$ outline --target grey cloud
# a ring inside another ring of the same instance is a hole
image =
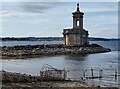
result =
[[[0,11],[2,14],[1,16],[0,14],[0,18],[4,17],[5,18],[15,18],[19,17],[28,16],[38,15],[40,13],[44,13],[48,11],[49,9],[54,8],[57,6],[59,6],[59,3],[57,2],[21,2],[17,3],[12,3],[12,6],[13,7],[6,7],[9,6],[11,3],[7,3],[7,5],[5,2],[3,10],[0,10]],[[33,13],[35,14],[30,14]]]
[[[51,7],[44,4],[45,3],[35,2],[23,2],[25,3],[21,3],[22,10],[29,12],[38,13],[43,13],[47,11],[47,10],[51,8]]]
[[[55,7],[60,6],[64,3],[57,1],[59,0],[57,0],[54,2],[21,2],[20,8],[21,6],[22,8],[22,10],[35,13],[44,13],[48,11],[48,10],[52,8],[57,8]],[[36,1],[37,1],[38,0],[36,0]],[[54,0],[53,0],[53,1],[54,1]]]

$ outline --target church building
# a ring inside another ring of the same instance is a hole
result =
[[[65,45],[71,46],[78,45],[83,46],[84,45],[88,45],[89,44],[88,37],[89,33],[88,35],[88,31],[86,31],[83,27],[83,17],[84,13],[79,10],[79,4],[77,4],[77,10],[71,14],[73,14],[73,28],[69,29],[63,29],[63,31],[64,41]]]

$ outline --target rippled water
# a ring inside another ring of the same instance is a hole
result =
[[[5,60],[1,60],[0,62],[2,65],[2,69],[7,70],[5,71],[17,72],[30,74],[34,75],[38,75],[40,70],[41,70],[42,66],[47,63],[48,64],[49,64],[53,67],[60,69],[66,68],[64,69],[69,70],[68,74],[68,78],[75,80],[80,80],[83,75],[83,69],[87,69],[86,76],[91,76],[91,72],[90,69],[93,68],[94,70],[94,76],[98,76],[99,74],[99,70],[103,69],[103,78],[99,80],[99,79],[90,80],[92,79],[84,80],[87,82],[98,84],[102,86],[118,86],[118,77],[116,81],[114,74],[115,74],[115,70],[118,70],[118,54],[119,54],[117,50],[117,43],[111,43],[111,44],[107,42],[96,42],[106,47],[110,46],[109,47],[112,49],[117,51],[115,51],[104,53],[100,53],[84,55],[61,55],[47,56],[36,58],[30,58],[20,59],[14,60],[16,59],[8,60],[10,59]],[[95,41],[93,42],[95,43]]]

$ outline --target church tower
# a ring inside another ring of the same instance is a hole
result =
[[[79,3],[77,4],[77,8],[76,12],[71,13],[73,14],[73,28],[78,28],[83,29],[83,17],[84,13],[82,12],[80,12],[79,7]]]
[[[88,35],[88,31],[86,31],[83,27],[83,17],[84,13],[80,11],[79,6],[79,2],[77,5],[77,10],[71,14],[73,14],[73,28],[69,29],[63,29],[63,31],[64,41],[65,45],[71,46],[78,45],[83,46],[84,45],[88,45],[89,44],[88,37],[89,33]]]

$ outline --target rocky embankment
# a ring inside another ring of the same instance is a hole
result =
[[[55,44],[53,45],[34,45],[18,46],[6,46],[0,47],[2,50],[1,54],[3,59],[6,58],[20,58],[29,57],[33,57],[46,55],[50,55],[65,54],[88,54],[95,53],[110,52],[111,50],[112,49],[102,47],[102,46],[95,44],[94,44],[87,46],[83,47],[85,46],[67,46],[60,44]]]

